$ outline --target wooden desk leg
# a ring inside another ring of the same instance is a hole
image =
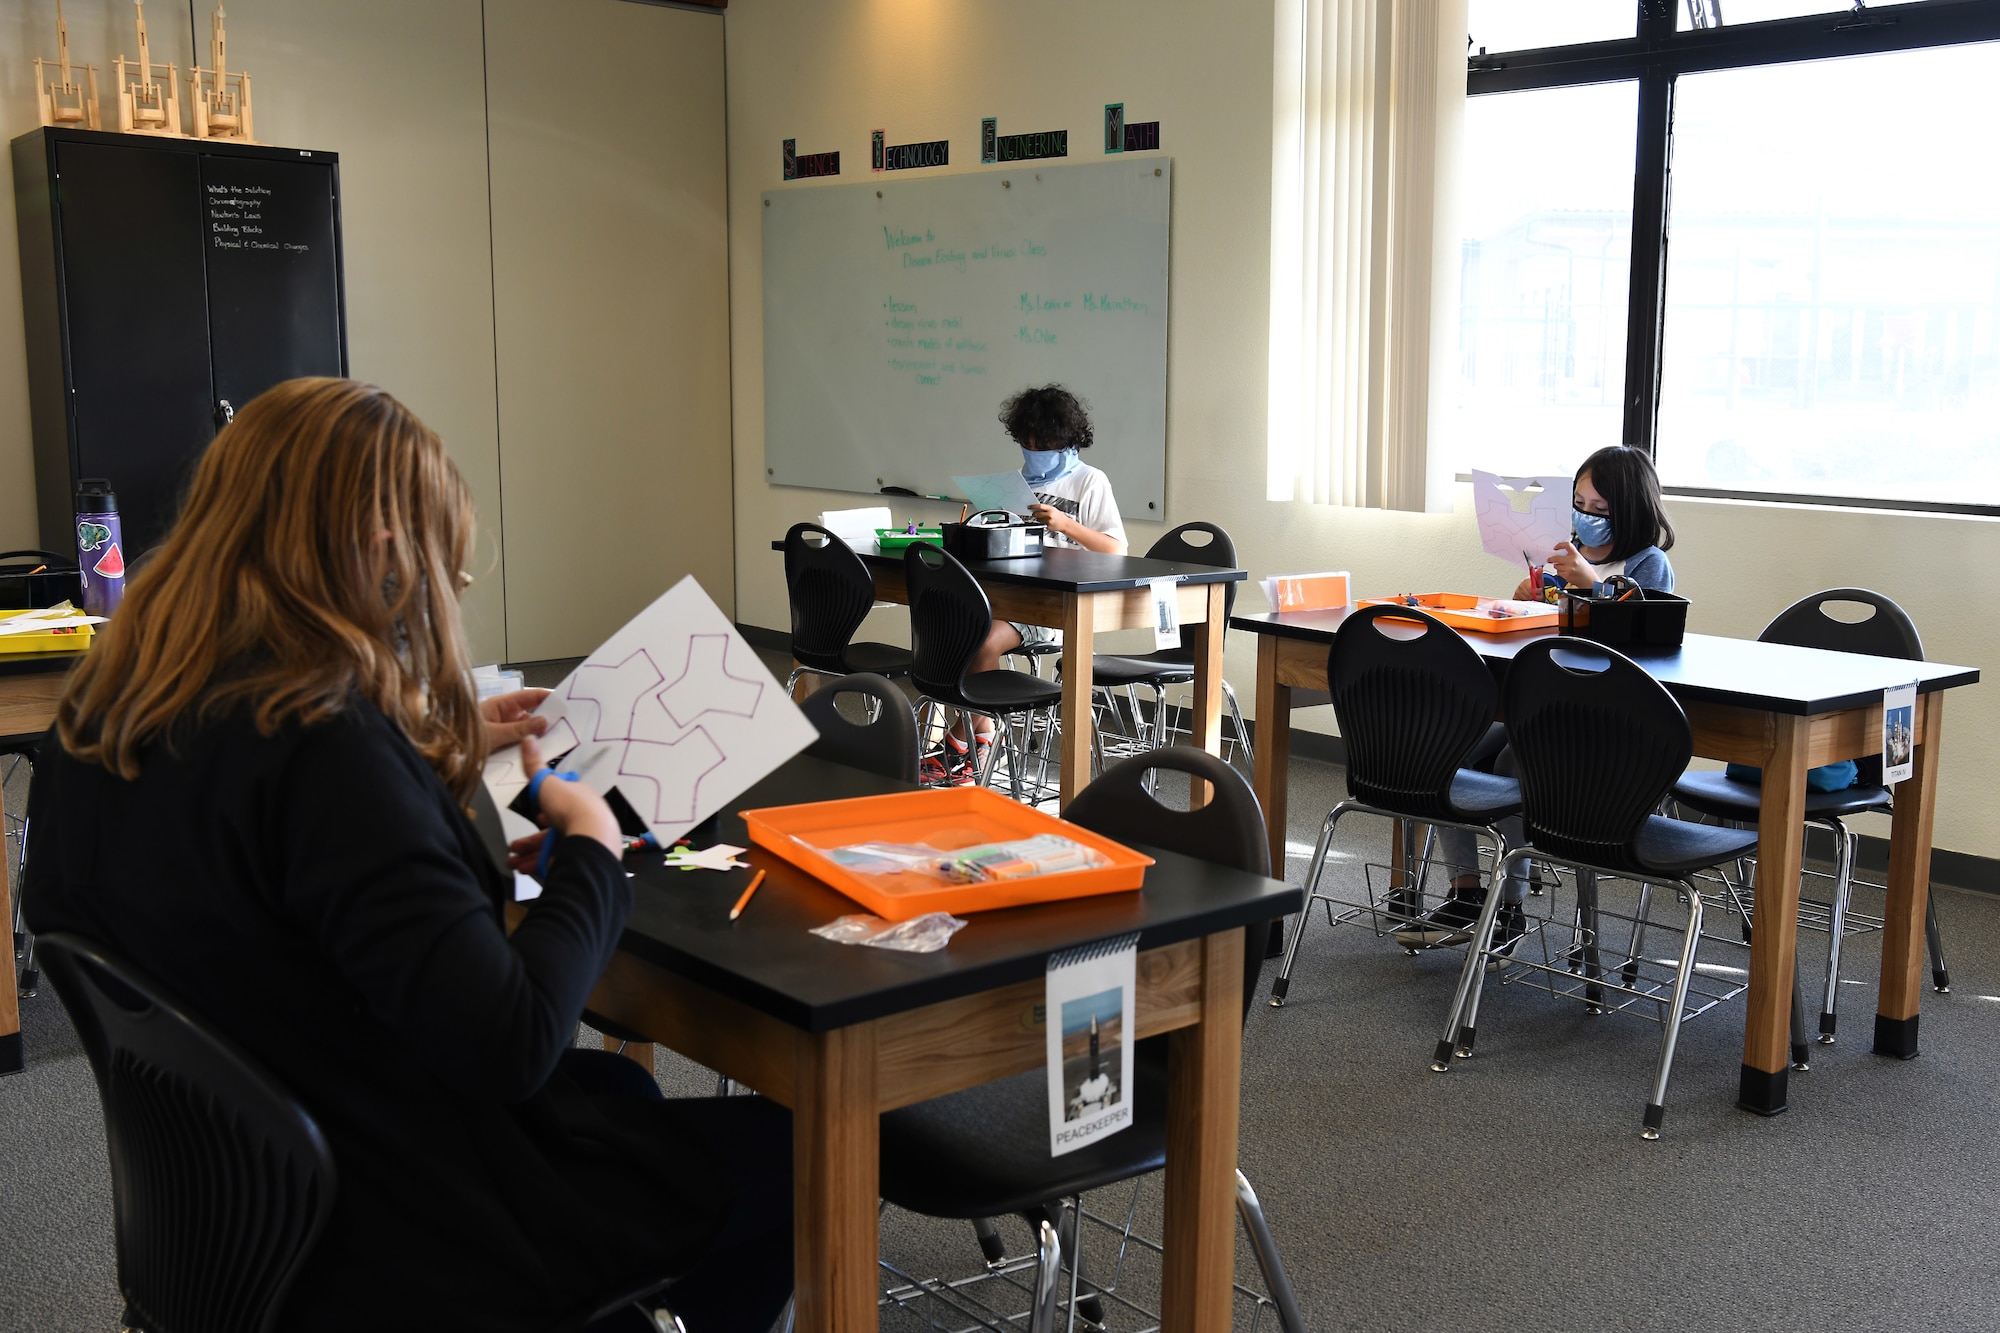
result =
[[[1165,1333],[1203,1333],[1230,1328],[1234,1270],[1235,1196],[1242,1039],[1242,929],[1208,935],[1203,944],[1201,1022],[1171,1032],[1161,1329]]]
[[[1190,743],[1213,754],[1220,754],[1224,644],[1226,633],[1225,594],[1227,584],[1207,584],[1206,619],[1194,628],[1196,641]],[[1191,787],[1191,808],[1203,807],[1210,798],[1209,783],[1197,780]]]
[[[6,967],[0,977],[0,1074],[19,1073],[25,1068],[24,1050],[20,1027],[17,990],[17,975],[12,945],[13,908],[4,867],[0,867],[0,931],[10,942],[4,953]]]
[[[602,1034],[602,1048],[606,1051],[621,1055],[644,1068],[649,1074],[655,1069],[654,1050],[654,1043],[646,1042],[625,1041],[607,1034]]]
[[[1926,945],[1925,926],[1936,796],[1936,778],[1941,737],[1943,693],[1925,695],[1912,775],[1895,788],[1880,981],[1873,1052],[1909,1060],[1919,1054],[1918,1033]]]
[[[1770,762],[1764,767],[1756,876],[1755,913],[1743,1060],[1740,1075],[1738,1107],[1763,1115],[1776,1115],[1786,1110],[1789,1061],[1789,1028],[1795,967],[1798,899],[1803,846],[1807,727],[1803,717],[1773,715],[1773,748]]]
[[[1291,687],[1278,682],[1278,639],[1270,634],[1258,635],[1258,658],[1255,700],[1253,786],[1267,822],[1272,876],[1286,879],[1288,750],[1291,718]]]
[[[1065,595],[1063,618],[1061,729],[1059,808],[1064,808],[1091,780],[1092,703],[1094,670],[1094,608],[1092,595]]]
[[[879,1152],[877,1100],[877,1041],[874,1023],[863,1023],[819,1034],[800,1034],[797,1049],[793,1100],[796,1326],[800,1333],[859,1333],[877,1328],[879,1225]]]

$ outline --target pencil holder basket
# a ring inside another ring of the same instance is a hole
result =
[[[1689,601],[1671,593],[1642,589],[1623,600],[1596,597],[1576,589],[1564,589],[1560,606],[1559,630],[1562,634],[1583,638],[1612,647],[1679,647],[1684,640]]]

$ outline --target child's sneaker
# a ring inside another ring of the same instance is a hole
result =
[[[1526,917],[1522,905],[1503,903],[1496,917],[1489,958],[1486,965],[1488,972],[1499,972],[1507,966],[1517,945],[1526,934]]]
[[[976,750],[971,749],[957,737],[948,733],[945,738],[944,761],[948,785],[967,786],[976,784],[988,758],[993,741],[993,733],[976,733]]]

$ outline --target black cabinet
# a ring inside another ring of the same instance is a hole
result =
[[[347,373],[336,154],[44,128],[14,140],[13,155],[42,545],[61,551],[73,544],[71,501],[78,477],[108,477],[117,493],[128,553],[137,557],[157,542],[170,525],[194,462],[232,411],[278,381],[300,376]]]

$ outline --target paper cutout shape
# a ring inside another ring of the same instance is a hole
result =
[[[551,693],[536,711],[551,723],[541,742],[542,754],[551,760],[569,751],[563,765],[600,791],[618,790],[662,844],[668,844],[817,739],[817,731],[788,698],[749,645],[691,576],[668,591],[612,636]],[[519,760],[499,755],[489,767],[489,786],[501,759]]]
[[[719,842],[711,847],[698,850],[683,846],[676,846],[665,852],[664,863],[666,867],[689,871],[701,869],[720,871],[749,868],[747,864],[735,858],[746,848]]]
[[[692,821],[701,781],[723,763],[724,755],[707,732],[697,726],[678,742],[669,745],[634,739],[627,744],[618,771],[621,778],[638,780],[619,784],[628,801],[651,826],[682,820]],[[637,787],[648,781],[654,786],[653,799],[649,804]]]
[[[647,652],[641,649],[614,666],[606,667],[587,664],[577,669],[568,685],[570,698],[595,702],[598,708],[593,740],[621,739],[632,735],[634,714],[641,699],[654,691],[665,679]]]
[[[706,711],[752,717],[764,686],[754,678],[731,673],[726,662],[729,639],[723,635],[697,635],[689,638],[682,674],[657,695],[669,716],[678,724],[689,725]],[[767,676],[759,666],[758,674]]]
[[[1555,545],[1571,540],[1572,479],[1560,476],[1504,477],[1488,472],[1472,470],[1474,504],[1484,550],[1525,570],[1530,565],[1539,566],[1552,558]]]

